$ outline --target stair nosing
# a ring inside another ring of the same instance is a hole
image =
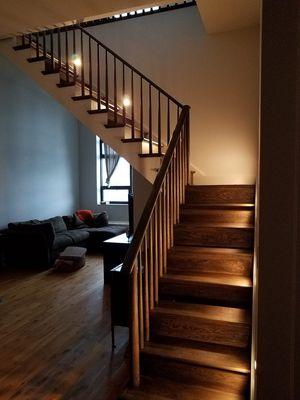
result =
[[[242,275],[238,275],[217,273],[210,273],[188,274],[184,274],[168,273],[160,278],[160,282],[165,283],[169,283],[196,284],[194,285],[201,284],[209,284],[213,285],[233,287],[240,288],[238,287],[251,289],[253,286],[252,280],[250,277],[246,277]],[[249,281],[247,285],[238,284],[234,284],[234,282],[218,282],[213,279],[219,277],[225,280],[229,280],[240,279],[247,281]],[[206,279],[204,278],[209,278],[210,276],[213,280]]]

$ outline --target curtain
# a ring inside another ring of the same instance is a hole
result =
[[[109,188],[111,178],[116,168],[119,161],[120,157],[116,152],[103,142],[104,152],[105,163],[106,167],[107,175],[106,183]]]

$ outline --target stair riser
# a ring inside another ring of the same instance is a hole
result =
[[[151,334],[155,336],[162,336],[197,341],[207,343],[212,343],[237,347],[246,349],[249,344],[250,334],[250,327],[245,324],[209,320],[200,318],[196,318],[192,316],[180,316],[164,313],[160,315],[156,313],[151,316]]]
[[[185,384],[202,386],[237,394],[244,395],[248,392],[249,382],[249,375],[221,370],[218,369],[178,362],[178,361],[142,354],[142,374],[154,377],[159,377],[174,380]]]
[[[241,305],[245,306],[251,304],[251,294],[252,292],[251,288],[245,287],[238,287],[226,285],[219,285],[203,283],[183,283],[166,282],[160,281],[160,298],[174,300],[186,299],[196,301],[204,300],[211,301],[226,305],[230,304],[235,305]]]
[[[175,235],[175,245],[205,246],[240,248],[248,249],[253,247],[253,229],[249,228],[233,228],[211,227],[192,226],[191,224],[180,224],[174,227]]]
[[[189,186],[186,191],[186,203],[195,204],[216,204],[237,203],[241,204],[244,203],[253,204],[255,199],[255,191],[253,186]]]
[[[180,222],[203,223],[228,223],[232,222],[237,223],[242,223],[253,224],[254,218],[254,212],[247,210],[243,211],[227,210],[208,210],[186,209],[182,209],[180,215]]]
[[[202,254],[185,251],[183,252],[169,253],[168,260],[168,272],[179,274],[185,274],[196,275],[199,273],[225,273],[243,276],[252,276],[252,256],[244,255],[236,255],[230,256],[222,254]]]

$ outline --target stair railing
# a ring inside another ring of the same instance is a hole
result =
[[[45,60],[46,67],[44,73],[48,74],[60,72],[60,87],[76,85],[78,92],[77,100],[91,98],[94,102],[94,106],[90,113],[97,113],[108,112],[108,126],[116,127],[125,125],[130,127],[128,134],[123,141],[142,141],[146,139],[145,152],[147,156],[162,156],[163,147],[169,144],[173,132],[177,123],[183,105],[159,86],[95,37],[87,30],[78,25],[64,27],[27,34],[20,37],[21,41],[19,47],[34,47],[35,53],[32,62]]]
[[[167,262],[167,250],[174,245],[174,225],[179,222],[179,207],[185,200],[185,187],[188,183],[189,175],[189,106],[184,106],[181,113],[153,187],[151,194],[144,209],[122,267],[118,271],[129,276],[130,313],[129,317],[130,321],[131,353],[132,359],[132,381],[134,386],[139,386],[140,378],[140,366],[139,362],[140,352],[144,345],[150,338],[150,314],[159,299],[159,278],[166,272]]]

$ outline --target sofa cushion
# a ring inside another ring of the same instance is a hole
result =
[[[75,214],[86,224],[90,226],[94,225],[93,224],[93,220],[94,218],[93,216],[93,212],[90,210],[77,210]]]
[[[88,225],[83,222],[75,213],[73,216],[73,229],[89,228],[88,227]]]
[[[78,229],[76,230],[69,230],[64,234],[66,235],[72,239],[74,245],[84,241],[88,239],[90,235],[89,232],[83,229]]]
[[[67,229],[67,230],[72,229],[73,229],[73,215],[67,215],[62,217],[64,222],[65,222]]]
[[[73,245],[73,241],[71,237],[64,233],[58,233],[60,234],[56,234],[53,245],[53,250],[62,250],[66,248],[67,246],[71,246]]]
[[[102,212],[98,214],[94,214],[93,224],[93,228],[94,227],[98,228],[103,227],[108,225],[108,216],[107,212]]]
[[[40,222],[50,222],[53,224],[54,230],[56,234],[62,233],[66,231],[67,231],[67,227],[62,217],[60,216],[55,216],[57,217],[50,218],[46,220]]]
[[[104,227],[98,228],[88,228],[84,229],[90,234],[90,239],[94,242],[95,240],[100,242],[99,243],[118,235],[126,232],[128,228],[128,226],[124,225],[109,225]]]

